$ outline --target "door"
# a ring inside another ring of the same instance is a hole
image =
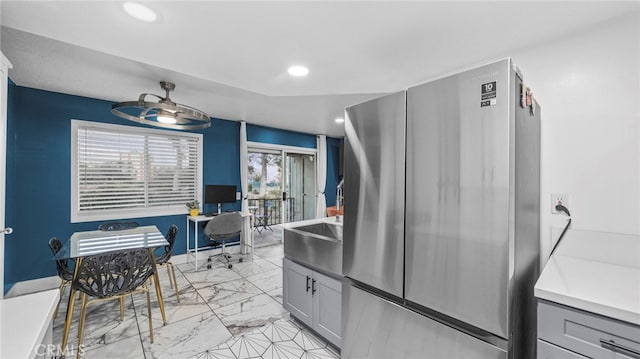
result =
[[[283,259],[283,268],[284,272],[283,279],[283,307],[300,320],[309,326],[312,326],[312,284],[313,276],[311,270],[295,263],[287,259]]]
[[[249,208],[256,218],[256,225],[271,225],[281,223],[282,217],[282,199],[281,199],[283,188],[283,157],[282,150],[269,148],[264,148],[248,147],[248,202]]]
[[[283,206],[285,214],[284,223],[306,220],[315,218],[315,193],[316,191],[315,154],[308,154],[285,152],[285,163],[284,176],[285,180],[283,200]]]
[[[404,240],[404,205],[405,197],[404,184],[405,162],[405,92],[400,92],[363,103],[346,109],[345,133],[344,196],[343,271],[344,275],[399,297],[403,297]]]
[[[412,88],[407,91],[407,162],[405,299],[506,339],[509,339],[508,314],[511,306],[508,287],[513,267],[510,261],[510,212],[513,208],[510,198],[510,115],[509,111],[510,65],[508,60],[499,62]],[[484,90],[488,83],[496,91],[488,95]]]
[[[6,171],[6,126],[8,77],[8,71],[11,67],[11,65],[4,55],[0,52],[0,147],[3,151],[0,151],[0,300],[4,295],[4,259],[5,253],[4,246],[5,234],[11,234],[11,228],[5,229],[5,215]]]

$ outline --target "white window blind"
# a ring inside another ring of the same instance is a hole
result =
[[[155,216],[186,213],[185,203],[201,198],[202,148],[202,135],[169,131],[74,120],[72,124],[72,184],[71,193],[76,195],[72,199],[72,222]]]

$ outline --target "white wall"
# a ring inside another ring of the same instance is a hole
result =
[[[551,228],[564,226],[567,217],[551,214],[551,193],[567,193],[569,197],[569,208],[573,217],[572,228],[635,234],[640,233],[640,12],[613,19],[567,37],[557,39],[509,54],[524,74],[524,80],[532,89],[542,108],[542,166],[541,203],[542,208],[541,241],[543,264],[556,237],[551,237]]]

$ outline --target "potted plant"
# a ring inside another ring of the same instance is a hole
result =
[[[194,200],[194,201],[185,203],[188,209],[189,207],[189,215],[193,217],[198,216],[199,212],[199,208],[200,204],[198,200]]]

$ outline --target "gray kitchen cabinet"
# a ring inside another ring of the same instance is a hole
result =
[[[340,349],[341,343],[341,326],[342,286],[340,280],[336,279],[284,258],[283,263],[283,306],[293,316]]]
[[[305,267],[291,261],[285,258],[283,261],[283,307],[299,320],[309,326],[312,326],[312,297],[311,288],[313,271]]]
[[[640,359],[640,326],[595,314],[578,309],[546,301],[538,301],[538,359],[592,358],[597,359],[626,359],[631,358]]]
[[[312,291],[313,295],[313,323],[312,327],[321,335],[339,347],[341,346],[341,318],[342,296],[342,286],[340,281],[314,271],[313,276],[312,286],[315,285],[315,292]]]
[[[580,355],[557,346],[538,339],[538,346],[537,344],[538,353],[537,355],[538,359],[588,359],[586,356]]]

